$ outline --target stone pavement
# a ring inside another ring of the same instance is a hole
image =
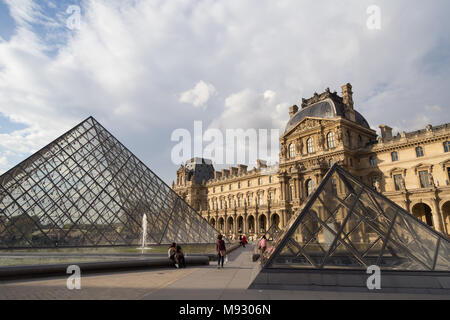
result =
[[[361,293],[338,291],[312,291],[258,290],[251,290],[247,289],[258,271],[258,264],[251,262],[251,256],[253,252],[253,246],[249,245],[246,249],[240,248],[229,255],[229,261],[224,269],[217,269],[215,262],[209,266],[184,269],[154,269],[146,271],[125,272],[83,276],[81,282],[82,290],[68,290],[66,286],[67,277],[14,281],[0,281],[0,300],[30,299],[37,300],[86,300],[133,299],[148,300],[157,299],[210,300],[272,300],[341,299],[450,299],[448,296],[409,294],[393,294]]]

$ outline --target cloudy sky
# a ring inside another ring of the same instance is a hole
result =
[[[202,120],[204,128],[282,128],[288,119],[288,107],[328,87],[339,92],[342,85],[350,81],[354,87],[356,107],[375,129],[381,124],[391,125],[396,131],[421,129],[429,123],[435,125],[450,122],[450,22],[447,17],[450,7],[449,0],[418,1],[311,0],[65,0],[0,0],[0,172],[4,172],[78,123],[92,115],[169,184],[174,177],[177,166],[171,162],[171,151],[176,143],[171,141],[171,133],[180,127],[192,131],[195,120]],[[376,4],[381,10],[381,30],[369,30],[367,8]]]

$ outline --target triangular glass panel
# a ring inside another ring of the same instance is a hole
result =
[[[12,169],[0,176],[0,248],[40,247],[113,246],[133,246],[141,244],[144,214],[147,218],[147,234],[148,244],[156,244],[176,242],[185,243],[214,243],[218,232],[112,135],[94,119],[90,117]]]
[[[450,245],[449,240],[382,195],[366,185],[337,165],[334,165],[301,211],[283,232],[281,237],[273,242],[274,246],[265,255],[265,268],[365,269],[372,265],[377,265],[383,270],[414,271],[450,271],[449,257]]]

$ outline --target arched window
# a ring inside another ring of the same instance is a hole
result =
[[[307,141],[307,151],[310,155],[311,154],[315,152],[314,147],[314,142],[313,138],[309,138]]]
[[[314,181],[310,179],[306,182],[307,192],[307,196],[309,196],[314,192],[315,184],[314,186]]]
[[[424,156],[424,152],[422,147],[417,147],[416,150],[416,155],[419,159],[419,157],[423,157]]]
[[[330,132],[329,134],[328,132],[327,139],[327,144],[329,149],[331,149],[335,148],[336,144],[335,143],[335,136],[334,132]]]
[[[258,201],[260,206],[262,206],[264,204],[263,199],[263,194],[259,194],[258,197]]]
[[[289,156],[291,159],[295,157],[295,147],[293,143],[289,145]]]
[[[358,146],[361,147],[363,146],[363,139],[361,135],[358,135]]]

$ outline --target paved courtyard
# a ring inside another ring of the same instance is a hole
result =
[[[68,290],[66,286],[66,277],[0,282],[0,300],[32,299],[41,300],[88,300],[131,299],[135,300],[166,299],[195,300],[264,300],[293,299],[297,300],[316,299],[450,299],[449,296],[428,295],[420,294],[386,294],[345,292],[337,288],[335,292],[319,291],[247,290],[248,287],[258,272],[258,265],[250,260],[254,248],[249,245],[246,249],[240,248],[229,255],[229,261],[224,269],[217,269],[213,262],[210,266],[181,269],[155,269],[147,271],[112,273],[82,276],[81,290]]]

